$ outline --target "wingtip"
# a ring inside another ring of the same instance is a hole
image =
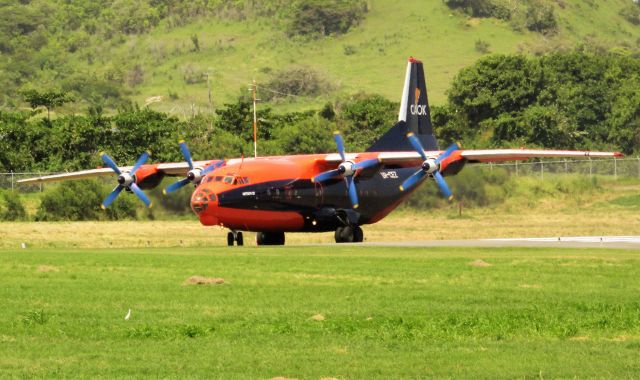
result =
[[[181,139],[177,142],[180,144],[186,143],[185,142],[185,140],[183,139]]]
[[[100,206],[102,210],[106,210],[106,206],[104,204],[100,204],[102,205]]]
[[[148,207],[150,210],[153,206],[153,203],[150,203]]]
[[[357,209],[359,206],[359,204],[356,204],[352,207],[355,209]]]
[[[400,191],[404,191],[404,187],[402,185],[400,186],[399,187]]]
[[[412,132],[408,132],[410,133],[407,133],[406,137],[410,137],[414,135],[414,133]]]
[[[333,132],[333,135],[340,135],[340,131],[337,130]]]
[[[163,195],[167,196],[165,195],[167,195],[167,190],[165,189],[162,190]]]
[[[448,201],[451,202],[455,199],[454,195],[452,195],[448,197]]]

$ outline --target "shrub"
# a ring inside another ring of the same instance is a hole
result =
[[[640,25],[640,3],[636,3],[634,4],[630,4],[626,7],[620,11],[620,15],[626,19],[626,20],[634,25]]]
[[[327,1],[319,0],[302,0],[297,5],[291,15],[291,20],[287,31],[289,36],[328,36],[334,34],[346,34],[351,27],[359,24],[367,10],[366,5],[363,1],[357,0],[331,0]]]
[[[294,66],[282,70],[274,74],[272,78],[266,86],[270,91],[263,92],[262,98],[271,99],[281,98],[290,95],[315,97],[325,92],[329,91],[332,87],[326,79],[314,69],[306,66]]]
[[[453,9],[461,9],[471,16],[476,17],[492,17],[505,20],[509,19],[511,15],[511,12],[506,2],[498,0],[445,0],[446,5]]]
[[[525,15],[525,25],[527,29],[537,32],[551,34],[556,32],[557,28],[557,22],[555,18],[553,5],[549,4],[544,4],[540,2],[535,2],[527,8]]]
[[[36,215],[36,221],[73,221],[106,219],[115,220],[131,218],[136,218],[136,204],[134,199],[127,197],[125,192],[121,193],[117,200],[108,208],[104,212],[100,207],[110,190],[103,188],[97,180],[88,181],[70,181],[47,190],[41,199],[41,203]]]
[[[17,192],[13,191],[5,191],[0,194],[0,220],[6,221],[10,221],[23,220],[27,217],[25,209],[23,205]]]
[[[478,39],[475,43],[475,50],[483,54],[489,53],[490,44],[488,42],[481,39]]]

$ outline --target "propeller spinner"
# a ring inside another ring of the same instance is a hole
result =
[[[144,152],[138,159],[130,171],[126,172],[122,172],[112,158],[103,152],[101,156],[102,161],[114,171],[117,175],[118,184],[107,197],[103,202],[101,207],[104,209],[110,206],[115,200],[124,188],[125,189],[130,190],[150,208],[152,207],[152,202],[141,189],[137,186],[135,178],[135,173],[142,165],[146,163],[150,156],[150,152]]]
[[[204,169],[194,166],[191,154],[184,140],[180,140],[179,144],[182,154],[190,169],[185,178],[170,185],[162,191],[164,195],[173,192],[190,183],[198,184],[206,174],[223,165],[225,161],[220,161],[210,165]]]
[[[458,144],[455,143],[450,146],[440,155],[436,158],[428,158],[419,139],[412,133],[408,133],[407,137],[412,146],[420,155],[424,161],[420,169],[404,181],[400,187],[400,191],[404,191],[412,187],[424,177],[428,175],[432,175],[444,196],[450,201],[453,199],[453,195],[441,173],[441,162],[448,157],[455,151],[460,149]]]
[[[371,167],[379,164],[379,159],[370,159],[355,163],[351,161],[347,161],[346,158],[343,139],[339,132],[335,131],[334,134],[334,139],[342,161],[336,169],[324,172],[319,174],[312,179],[312,182],[323,182],[329,179],[339,177],[344,178],[352,207],[355,209],[359,207],[358,200],[357,191],[354,180],[354,177],[357,170]]]

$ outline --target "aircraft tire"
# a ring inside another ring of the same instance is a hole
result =
[[[347,243],[354,242],[354,228],[350,226],[345,226],[341,227],[337,227],[335,234],[335,239],[336,243]]]
[[[359,226],[355,226],[353,230],[353,242],[357,242],[358,243],[363,242],[364,238],[363,230]]]
[[[233,246],[235,240],[233,232],[228,232],[227,237],[227,245],[229,246]]]
[[[265,245],[285,245],[285,236],[284,232],[258,232],[256,236],[256,241],[258,246]]]
[[[242,232],[237,232],[235,241],[236,239],[237,246],[243,246],[243,236]]]

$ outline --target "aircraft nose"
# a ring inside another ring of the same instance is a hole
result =
[[[196,190],[192,196],[191,201],[191,207],[194,212],[199,215],[203,214],[208,210],[210,206],[214,206],[213,204],[217,201],[216,196],[210,189],[205,188],[201,190],[200,189]]]

